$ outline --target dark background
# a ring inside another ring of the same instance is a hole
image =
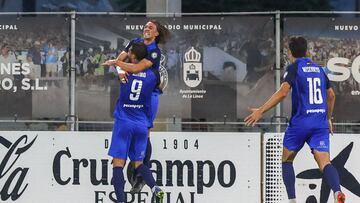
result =
[[[253,11],[268,11],[281,10],[286,11],[290,10],[299,11],[322,11],[326,10],[347,11],[359,11],[360,0],[313,0],[309,1],[303,0],[279,0],[275,1],[263,0],[214,0],[210,1],[206,0],[199,0],[195,1],[191,0],[182,0],[182,12],[186,13],[193,12],[230,12]],[[86,12],[101,11],[136,12],[146,12],[146,1],[120,0],[24,0],[20,1],[6,0],[0,0],[0,11],[6,12],[15,11],[64,11],[73,10]]]

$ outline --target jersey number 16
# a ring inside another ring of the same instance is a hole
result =
[[[309,103],[312,104],[321,104],[323,103],[323,99],[320,87],[321,86],[321,82],[320,78],[307,78],[308,85],[309,89]]]

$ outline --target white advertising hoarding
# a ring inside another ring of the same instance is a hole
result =
[[[331,142],[330,153],[331,161],[339,173],[342,191],[345,193],[347,202],[360,202],[360,165],[358,155],[360,152],[360,134],[335,134],[334,136],[330,136],[330,144]],[[296,190],[297,202],[324,203],[334,203],[333,193],[320,172],[309,147],[306,143],[301,151],[297,155],[294,162],[294,167],[296,178]],[[264,151],[264,163],[265,191],[264,193],[266,202],[272,203],[287,202],[287,196],[285,188],[282,182],[281,169],[282,135],[278,134],[266,133],[264,137],[265,138]]]
[[[115,202],[115,195],[111,184],[112,172],[111,160],[107,153],[111,136],[111,132],[0,132],[0,196],[1,202],[18,202],[22,203],[43,202],[65,202],[74,203],[83,202],[108,203]],[[260,133],[222,133],[152,132],[151,137],[153,147],[152,168],[153,174],[157,182],[165,191],[165,202],[199,203],[244,201],[249,202],[260,202],[261,195],[260,178],[261,173],[260,164]],[[149,203],[151,199],[150,190],[145,186],[142,193],[134,195],[127,194],[127,202],[138,202]],[[130,190],[130,184],[126,183],[126,191]]]

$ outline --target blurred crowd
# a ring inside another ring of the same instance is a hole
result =
[[[75,60],[76,68],[76,74],[78,79],[77,84],[79,88],[85,90],[110,91],[110,82],[115,78],[117,78],[117,72],[115,66],[105,66],[101,65],[107,60],[112,59],[116,59],[120,52],[124,50],[125,46],[122,42],[118,44],[118,49],[111,48],[108,46],[100,44],[94,45],[90,47],[83,47],[79,46],[75,53],[76,57]]]
[[[193,47],[197,50],[201,50],[205,47],[215,47],[236,58],[246,64],[246,75],[245,80],[240,82],[248,84],[251,86],[255,84],[266,72],[273,69],[275,58],[275,44],[272,33],[269,30],[256,28],[257,29],[250,30],[245,26],[224,26],[223,30],[219,31],[219,30],[208,32],[205,34],[201,32],[195,33],[192,31],[184,31],[176,35],[177,33],[173,34],[171,42],[166,45],[166,49],[163,51],[167,58],[166,67],[169,72],[169,78],[173,75],[181,75],[180,71],[181,69],[183,57],[186,51],[191,47]],[[224,60],[224,65],[229,64],[229,61]],[[235,65],[234,70],[238,69]],[[220,69],[224,67],[219,67]]]
[[[308,37],[307,39],[308,43],[308,47],[309,53],[313,61],[319,64],[324,67],[328,71],[327,67],[327,63],[331,58],[340,57],[346,58],[350,60],[350,64],[348,64],[348,67],[343,67],[346,68],[351,67],[352,63],[356,57],[360,56],[360,40],[354,39],[350,39],[328,38],[324,37],[314,38]],[[348,95],[353,90],[360,90],[360,84],[352,77],[344,81],[333,83],[333,86],[336,92],[340,95]],[[289,63],[287,57],[287,45],[290,38],[286,37],[284,39],[284,50],[285,64]]]
[[[19,32],[15,32],[5,31],[0,33],[0,46],[1,48],[0,63],[7,65],[7,64],[16,62],[23,63],[28,63],[30,66],[31,73],[24,77],[31,77],[32,79],[44,77],[50,78],[53,77],[66,77],[69,72],[69,56],[68,52],[69,48],[69,39],[68,35],[60,30],[40,28],[39,26],[35,26],[31,31]],[[3,73],[1,77],[5,77]]]
[[[307,38],[308,44],[308,49],[313,61],[325,67],[327,65],[327,61],[332,58],[337,57],[343,57],[353,61],[356,57],[360,55],[360,40],[355,39],[351,39],[321,38],[322,37],[316,38],[312,38]],[[284,52],[287,52],[287,45],[290,38],[286,37],[284,39]]]

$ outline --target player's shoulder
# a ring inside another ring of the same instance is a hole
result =
[[[285,70],[288,72],[296,72],[298,68],[298,63],[296,62],[292,63],[288,65],[287,65]]]
[[[156,46],[154,47],[148,47],[148,54],[149,58],[151,58],[153,60],[160,60],[161,54],[161,53],[160,49]]]
[[[142,43],[143,41],[143,39],[141,38],[135,38],[131,40],[133,43]]]
[[[126,46],[127,47],[129,48],[133,43],[142,43],[143,42],[142,38],[133,38],[133,40],[132,38]]]
[[[148,51],[154,52],[152,51],[160,52],[160,50],[157,43],[155,42],[157,41],[153,41],[153,42],[147,45]]]
[[[287,66],[285,70],[286,70],[283,76],[284,81],[286,81],[290,84],[291,84],[293,80],[294,81],[297,76],[298,69],[298,65],[295,61],[295,63],[292,63]]]

